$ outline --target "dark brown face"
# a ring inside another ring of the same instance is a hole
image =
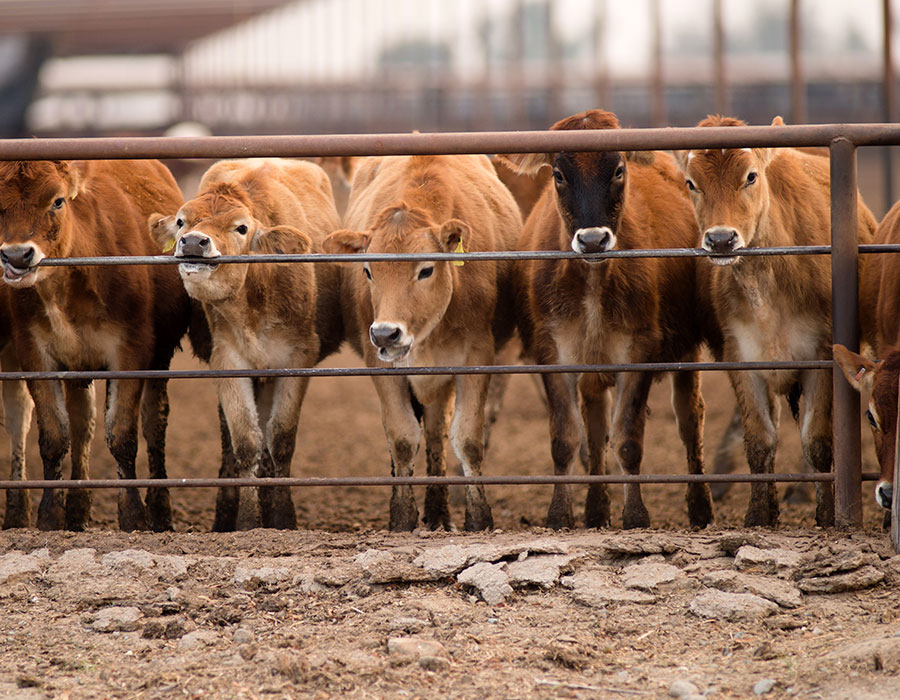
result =
[[[883,508],[890,509],[892,504],[894,461],[896,442],[898,379],[900,375],[900,353],[894,352],[885,359],[876,372],[872,380],[871,394],[866,416],[872,428],[881,475],[875,489],[875,499]]]
[[[618,152],[578,153],[573,154],[562,152],[552,158],[553,180],[556,191],[558,209],[566,225],[567,240],[560,243],[581,254],[602,253],[615,248],[625,199],[627,172],[624,156]]]
[[[34,285],[38,279],[38,264],[44,257],[65,257],[69,254],[68,229],[69,208],[76,191],[69,177],[69,166],[65,163],[43,162],[11,162],[0,164],[0,261],[3,267],[3,281],[13,287],[25,288]],[[48,274],[46,269],[40,271],[42,276]]]

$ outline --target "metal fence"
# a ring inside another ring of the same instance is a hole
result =
[[[831,246],[744,251],[744,254],[832,254],[833,342],[858,349],[858,253],[900,252],[900,246],[858,246],[856,147],[900,145],[900,124],[823,125],[784,126],[409,134],[323,135],[181,138],[19,139],[0,141],[0,160],[174,158],[215,158],[457,154],[580,151],[811,146],[829,147],[831,168]],[[303,486],[322,485],[450,484],[583,483],[647,483],[701,481],[835,481],[835,525],[851,528],[862,524],[861,481],[878,477],[861,471],[859,394],[836,372],[834,378],[834,474],[690,475],[631,475],[514,477],[411,477],[251,480],[252,484]],[[628,365],[604,365],[383,368],[287,368],[282,370],[97,372],[0,372],[0,379],[179,378],[207,376],[326,376],[396,374],[506,373],[657,371],[746,369],[833,368],[830,360],[799,362],[729,363],[655,363]],[[394,256],[390,259],[464,260],[563,258],[579,256],[570,252],[517,252]],[[258,256],[219,258],[217,262],[266,262],[365,261],[386,257],[367,255]],[[0,481],[0,488],[120,488],[117,480],[87,480],[83,481]],[[41,265],[178,264],[170,255],[141,258],[96,258],[43,260]],[[135,480],[132,485],[181,487],[244,485],[236,479]],[[655,256],[703,256],[704,250],[614,251],[600,257]],[[900,520],[900,486],[895,479],[893,522]]]

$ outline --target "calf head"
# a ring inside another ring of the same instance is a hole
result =
[[[184,204],[176,214],[168,216],[150,215],[148,222],[152,237],[165,251],[174,250],[175,257],[187,259],[178,266],[187,294],[200,301],[215,302],[233,296],[243,287],[250,265],[245,263],[218,264],[213,261],[220,256],[227,255],[290,253],[300,254],[309,252],[313,244],[306,234],[291,226],[267,226],[254,217],[251,204],[245,194],[224,186],[204,193]]]
[[[13,287],[30,287],[38,281],[39,273],[38,264],[46,257],[67,257],[72,249],[72,221],[71,204],[82,189],[82,175],[77,165],[70,162],[36,161],[0,163],[0,261],[3,267],[3,281]],[[51,273],[51,268],[40,269],[41,278]]]
[[[755,245],[759,232],[758,227],[768,206],[768,191],[765,181],[765,170],[773,154],[772,148],[713,149],[698,149],[677,153],[686,177],[685,183],[690,195],[701,235],[700,247],[717,255],[709,259],[715,264],[724,265],[735,263],[740,257],[728,254]],[[711,115],[699,123],[699,127],[734,126],[747,126],[743,121]],[[776,116],[773,125],[783,125],[781,118]]]
[[[653,153],[606,151],[602,152],[567,152],[507,155],[499,158],[519,173],[535,175],[543,165],[551,165],[557,208],[562,221],[560,247],[584,254],[607,252],[616,248],[627,194],[627,160],[647,162],[653,159]],[[600,110],[591,110],[567,118],[555,124],[551,130],[613,129],[620,127],[614,114]]]
[[[417,343],[423,342],[442,319],[450,303],[455,283],[456,267],[450,261],[420,261],[416,262],[389,261],[385,262],[365,262],[355,274],[365,275],[374,320],[369,327],[369,339],[377,351],[378,358],[385,362],[399,362],[406,358]],[[372,229],[366,232],[338,230],[324,240],[325,252],[341,253],[399,254],[404,253],[446,253],[468,248],[470,230],[467,224],[457,219],[450,219],[441,224],[434,223],[424,211],[402,205],[386,208],[380,213]]]
[[[866,415],[872,429],[880,472],[880,477],[875,489],[875,499],[884,509],[892,506],[894,462],[896,443],[898,380],[900,376],[900,350],[893,350],[883,361],[873,362],[841,345],[834,345],[833,350],[834,357],[847,380],[857,391],[869,397]]]

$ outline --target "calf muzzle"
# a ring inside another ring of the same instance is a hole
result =
[[[704,249],[714,253],[730,253],[735,251],[739,246],[739,235],[736,229],[724,227],[715,227],[707,230],[704,235],[703,244]]]
[[[383,361],[393,362],[402,359],[408,354],[412,344],[412,339],[408,334],[404,326],[398,323],[376,322],[371,325],[369,331],[369,337],[372,344],[378,351],[378,357]]]
[[[6,283],[16,286],[29,286],[35,282],[37,266],[44,256],[34,244],[27,243],[25,244],[9,244],[0,246],[0,261],[3,267],[3,278]]]
[[[572,248],[576,253],[589,254],[604,253],[614,248],[616,239],[610,227],[599,227],[581,228],[576,231],[572,243]]]
[[[886,509],[891,509],[893,497],[893,486],[892,482],[885,481],[881,481],[876,485],[875,494],[876,500],[880,506]]]
[[[201,234],[187,234],[179,239],[176,252],[176,256],[191,257],[206,257],[210,255],[211,245],[211,241],[209,237]]]

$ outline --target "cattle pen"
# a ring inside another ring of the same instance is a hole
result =
[[[858,350],[858,254],[900,252],[900,246],[858,245],[856,230],[857,188],[856,151],[858,147],[900,145],[900,124],[828,124],[821,125],[709,128],[628,129],[569,132],[509,132],[280,136],[181,138],[12,139],[0,141],[0,160],[286,157],[548,152],[552,151],[673,150],[692,148],[795,147],[827,147],[831,155],[831,246],[754,249],[742,251],[742,255],[832,254],[833,341]],[[834,481],[835,490],[835,523],[842,528],[858,527],[862,516],[862,481],[877,478],[861,471],[859,396],[837,372],[834,376],[834,470],[831,474],[691,475],[610,475],[440,477],[445,484],[596,483],[651,483],[701,481]],[[474,367],[369,368],[331,368],[222,371],[48,372],[1,372],[1,380],[232,377],[482,373],[486,374],[704,370],[717,371],[736,369],[832,369],[832,360],[798,362],[730,363],[658,363],[635,365],[505,365]],[[340,477],[266,480],[202,479],[135,480],[134,486],[198,487],[260,485],[306,486],[432,484],[438,477]],[[216,262],[364,262],[384,259],[388,256],[311,254],[221,257]],[[581,257],[574,253],[517,252],[389,256],[406,260],[483,260]],[[169,256],[45,259],[40,265],[161,265],[182,262]],[[119,480],[43,481],[0,481],[2,490],[52,488],[77,489],[122,487]],[[705,256],[701,249],[614,251],[598,257]],[[892,530],[894,544],[900,552],[900,483],[895,466]]]

